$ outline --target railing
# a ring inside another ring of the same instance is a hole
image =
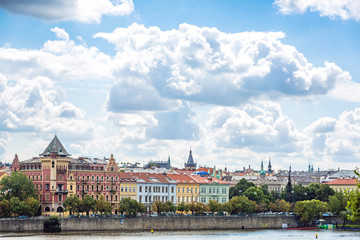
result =
[[[57,188],[55,192],[56,193],[68,194],[68,190],[60,189]]]

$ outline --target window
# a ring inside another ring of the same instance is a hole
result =
[[[225,203],[226,202],[226,198],[222,198],[222,203]]]
[[[226,188],[222,188],[222,193],[225,194],[226,194]]]
[[[50,195],[47,193],[45,196],[45,200],[48,201],[50,200]]]
[[[216,192],[219,193],[219,188],[218,189],[217,187]]]
[[[59,194],[59,202],[63,201],[62,200],[62,196],[63,195]]]
[[[106,201],[108,201],[108,195],[106,195]]]
[[[180,202],[180,197],[178,197],[178,202]]]
[[[94,181],[94,176],[92,176],[92,181]]]
[[[125,191],[124,190],[124,187],[121,187],[121,192]]]
[[[178,188],[178,193],[180,193],[180,188]]]
[[[109,181],[109,177],[105,178],[108,180],[105,181]]]
[[[48,191],[50,188],[50,184],[46,184],[45,186],[46,186],[45,190]]]
[[[195,193],[197,193],[197,188],[195,188]]]
[[[77,190],[79,191],[80,190],[80,186],[78,184],[77,186]]]
[[[97,183],[99,181],[99,177],[97,175],[96,179]]]
[[[139,186],[139,192],[142,192],[142,186]]]
[[[129,192],[131,192],[132,188],[130,186],[129,188]]]
[[[182,191],[183,194],[185,192],[185,188],[183,186]]]
[[[103,175],[101,178],[101,181],[103,181]]]
[[[71,184],[70,186],[70,190],[73,190],[73,186]]]
[[[127,192],[127,187],[125,187],[125,192]]]
[[[52,162],[52,168],[56,167],[55,166],[55,164],[53,160]]]
[[[211,188],[209,188],[209,193],[211,193]]]
[[[133,192],[136,192],[136,188],[134,186],[133,188]]]
[[[139,196],[139,201],[141,204],[142,200],[142,196]]]

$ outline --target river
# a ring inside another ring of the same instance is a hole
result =
[[[158,240],[182,240],[186,239],[205,240],[213,239],[240,240],[254,240],[258,239],[269,240],[301,240],[316,239],[314,235],[318,234],[318,239],[326,239],[360,240],[360,231],[332,230],[263,230],[252,230],[232,231],[228,230],[226,231],[154,231],[154,233],[148,232],[64,232],[55,234],[35,233],[0,233],[0,239],[9,239],[13,240],[17,239],[26,240],[54,240],[58,239],[65,240],[84,240],[91,239],[112,240],[155,239]]]

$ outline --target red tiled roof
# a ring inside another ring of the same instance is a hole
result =
[[[135,178],[144,180],[147,183],[167,183],[167,184],[171,182],[173,180],[175,185],[175,181],[166,175],[164,174],[145,173],[128,173],[130,176]]]
[[[357,179],[338,179],[331,181],[326,183],[326,184],[331,185],[356,185],[357,181]]]
[[[198,183],[203,184],[209,184],[213,183],[224,184],[229,184],[229,183],[215,178],[213,177],[203,177],[196,175],[192,175],[189,177],[191,177],[197,181]]]
[[[169,174],[166,176],[168,176],[172,179],[176,181],[177,183],[188,184],[197,184],[197,182],[192,178],[188,175],[182,174]]]

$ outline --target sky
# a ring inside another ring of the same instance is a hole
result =
[[[259,170],[262,159],[267,164],[270,157],[274,170],[287,169],[307,170],[309,163],[316,169],[352,169],[359,167],[360,147],[360,0],[258,0],[254,1],[236,0],[76,0],[72,1],[50,0],[1,0],[0,5],[0,162],[11,162],[16,152],[22,161],[40,154],[56,134],[72,157],[109,157],[112,153],[118,162],[145,163],[151,160],[165,161],[170,156],[173,167],[183,167],[191,149],[197,165],[235,170],[250,166]]]

